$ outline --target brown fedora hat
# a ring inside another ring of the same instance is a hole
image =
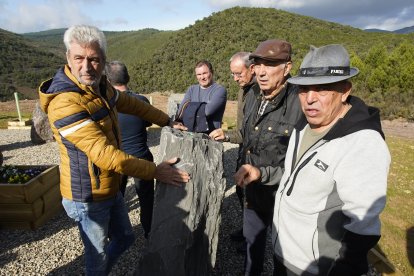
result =
[[[292,49],[291,44],[286,41],[277,39],[271,39],[260,43],[256,49],[249,57],[251,59],[257,59],[257,58],[270,61],[290,61],[291,57]]]

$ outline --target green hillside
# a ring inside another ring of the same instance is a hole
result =
[[[119,32],[109,31],[104,31],[107,41],[108,50],[107,54],[109,60],[123,60],[128,66],[148,58],[174,33],[171,31],[161,31],[154,29],[143,29],[136,31],[123,31]],[[23,34],[24,37],[36,42],[37,44],[48,48],[49,51],[58,51],[59,55],[63,55],[65,51],[63,40],[63,36],[66,29],[54,29],[52,30],[30,33]]]
[[[64,52],[63,35],[66,29],[60,28],[62,29],[53,29],[45,31],[35,32],[28,33],[22,34],[23,37],[36,42],[40,45],[46,47],[50,51],[55,51],[59,54],[57,55],[61,55],[63,54],[62,49]]]
[[[293,44],[294,75],[310,45],[320,46],[331,43],[341,43],[350,51],[353,65],[358,67],[362,71],[354,80],[354,94],[361,96],[370,104],[380,107],[384,118],[404,117],[414,121],[414,34],[372,33],[358,29],[270,8],[243,8],[237,7],[214,13],[208,17],[199,20],[193,25],[178,31],[161,31],[153,29],[146,29],[135,31],[113,32],[105,32],[108,40],[108,60],[122,60],[128,65],[131,76],[130,88],[143,93],[158,91],[173,91],[179,93],[184,92],[189,85],[196,82],[193,68],[195,63],[203,58],[211,61],[214,67],[216,81],[227,87],[230,99],[235,99],[238,89],[229,74],[229,59],[236,51],[253,51],[261,41],[274,38],[286,39]],[[64,29],[58,29],[41,32],[25,34],[21,36],[0,30],[0,61],[2,65],[0,83],[3,94],[11,94],[12,90],[28,90],[34,92],[41,80],[53,76],[56,67],[65,63],[64,56],[64,48],[62,40]]]
[[[19,92],[23,98],[31,98],[35,87],[39,86],[39,81],[53,75],[57,68],[64,62],[63,55],[60,57],[47,50],[36,43],[31,42],[19,35],[0,29],[0,101],[12,99],[14,92]]]
[[[216,72],[215,77],[217,81],[227,87],[231,100],[236,98],[237,88],[230,77],[228,61],[232,54],[238,51],[253,51],[261,41],[273,38],[281,38],[291,42],[294,49],[294,74],[311,45],[319,46],[332,43],[341,43],[351,52],[355,66],[360,66],[363,72],[355,80],[355,93],[363,97],[370,103],[383,108],[383,114],[390,118],[401,116],[407,118],[414,119],[414,96],[413,92],[414,82],[414,74],[410,71],[414,70],[413,45],[414,35],[403,35],[384,33],[369,33],[355,28],[269,8],[241,8],[237,7],[217,13],[198,21],[193,25],[177,32],[154,55],[150,60],[138,63],[131,69],[132,79],[132,87],[140,92],[167,91],[184,92],[189,85],[195,82],[193,67],[196,62],[201,59],[206,59],[212,62]],[[389,103],[399,99],[400,103],[390,108]]]
[[[37,98],[37,88],[42,81],[53,76],[58,68],[66,62],[65,57],[65,48],[63,42],[63,35],[66,29],[56,29],[19,35],[0,29],[0,101],[13,100],[13,92],[19,92],[20,98],[32,99]],[[108,42],[108,59],[112,60],[117,59],[125,61],[128,66],[135,64],[151,57],[156,50],[174,33],[170,31],[160,31],[153,29],[143,29],[145,30],[122,32],[105,32]]]
[[[108,51],[107,55],[109,60],[120,60],[126,63],[127,66],[131,66],[137,63],[148,59],[172,36],[174,32],[170,31],[161,31],[153,29],[145,29],[137,31],[111,32],[105,32],[108,42]]]

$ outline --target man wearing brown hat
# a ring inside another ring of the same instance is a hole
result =
[[[290,135],[297,121],[302,115],[297,95],[297,86],[286,83],[292,66],[291,59],[291,46],[288,42],[276,39],[261,42],[257,48],[250,56],[254,61],[254,70],[261,91],[248,94],[246,101],[252,101],[251,109],[245,111],[242,130],[242,165],[235,175],[236,184],[245,188],[246,195],[243,222],[243,234],[247,241],[244,275],[260,275],[263,268],[267,228],[271,225],[273,214],[274,196],[282,175],[285,155]]]
[[[378,109],[368,106],[360,99],[351,95],[352,84],[348,79],[358,74],[358,69],[351,67],[348,53],[342,45],[328,45],[319,48],[313,47],[305,57],[300,68],[299,76],[291,78],[287,82],[299,85],[299,99],[306,118],[299,121],[290,140],[285,161],[285,169],[275,201],[272,238],[275,256],[275,275],[362,275],[368,271],[367,253],[380,239],[380,221],[379,216],[385,205],[388,169],[390,164],[390,156],[381,127]]]

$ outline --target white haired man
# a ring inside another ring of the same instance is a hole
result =
[[[237,113],[236,128],[231,130],[226,131],[220,128],[212,131],[209,135],[213,140],[221,141],[239,144],[239,149],[236,167],[236,172],[241,165],[242,155],[242,144],[243,140],[242,133],[242,129],[245,112],[246,113],[251,109],[254,102],[253,97],[246,97],[250,94],[259,93],[260,89],[256,81],[254,69],[253,59],[250,59],[250,52],[236,52],[230,59],[230,69],[233,80],[237,83],[240,88],[237,101]],[[243,235],[243,230],[242,227],[229,234],[232,241],[241,241],[245,243],[245,239]],[[236,185],[236,191],[242,212],[244,208],[244,192],[242,187]],[[246,253],[246,247],[244,243],[242,246],[237,247],[237,252]],[[251,101],[246,101],[249,98]]]
[[[66,51],[67,65],[60,69],[53,78],[42,83],[38,90],[42,109],[48,116],[54,136],[59,146],[61,160],[60,169],[60,188],[63,199],[62,203],[68,215],[77,222],[85,250],[86,275],[107,275],[117,259],[134,241],[134,235],[123,198],[119,190],[121,173],[144,179],[155,178],[166,184],[179,185],[188,181],[189,176],[186,172],[175,169],[170,165],[176,162],[176,158],[163,162],[157,166],[154,163],[131,156],[120,150],[120,139],[118,131],[117,111],[136,115],[150,122],[163,126],[169,125],[179,128],[184,128],[180,124],[170,121],[167,114],[125,93],[120,93],[113,88],[103,75],[106,58],[106,40],[103,32],[93,26],[75,25],[66,30],[64,37]]]

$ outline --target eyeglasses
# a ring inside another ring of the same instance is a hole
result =
[[[234,77],[240,78],[241,77],[243,73],[237,73],[231,72],[231,76]]]

